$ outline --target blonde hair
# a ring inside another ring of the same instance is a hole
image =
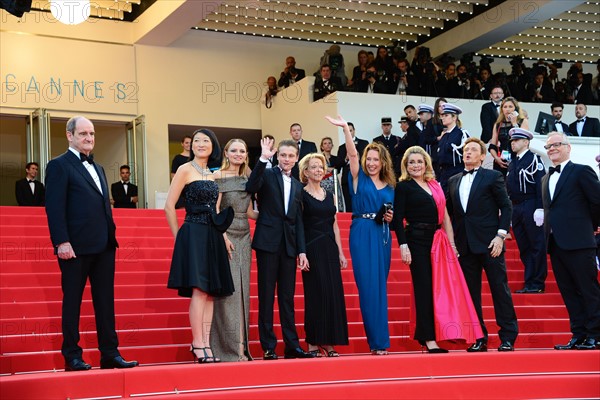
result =
[[[363,153],[361,160],[361,166],[364,173],[368,175],[366,164],[367,153],[371,150],[378,152],[382,166],[379,174],[379,178],[390,186],[395,188],[396,182],[393,166],[393,163],[390,155],[386,147],[376,141],[367,145]]]
[[[408,172],[408,160],[411,154],[417,154],[422,156],[425,162],[426,169],[423,178],[427,182],[435,178],[435,175],[432,167],[432,163],[430,155],[420,146],[412,146],[406,150],[401,162],[401,175],[398,181],[407,181],[412,179]]]
[[[299,165],[299,178],[302,183],[306,183],[308,180],[303,172],[308,169],[311,159],[319,159],[323,165],[323,169],[326,170],[327,166],[325,157],[319,153],[309,153],[300,160]]]
[[[516,111],[518,112],[517,121],[520,124],[526,117],[524,111],[520,106],[517,100],[513,97],[507,97],[502,100],[498,117],[495,123],[497,125],[503,122],[504,122],[505,118],[504,114],[502,111],[503,105],[507,102],[511,102],[514,106]]]
[[[226,154],[230,147],[234,143],[242,143],[246,151],[246,159],[240,166],[238,172],[238,176],[248,176],[250,172],[248,162],[249,158],[248,147],[244,140],[235,138],[228,141],[223,150],[223,159],[221,167],[221,170],[227,170],[231,165],[228,158],[227,158]]]

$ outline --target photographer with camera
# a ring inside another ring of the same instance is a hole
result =
[[[581,103],[588,104],[593,104],[593,97],[591,85],[592,77],[591,79],[591,74],[583,74],[581,63],[574,63],[567,74],[567,82],[568,86],[567,93],[569,102],[575,104]]]
[[[526,87],[529,80],[529,72],[527,68],[523,63],[523,56],[519,56],[515,56],[510,62],[512,67],[511,74],[506,77],[506,83],[508,90],[508,95],[513,97],[520,101],[526,100]]]
[[[538,71],[535,76],[534,81],[528,85],[527,92],[527,97],[528,101],[535,102],[550,103],[554,101],[556,97],[554,90],[550,84],[546,80],[544,75],[542,71]]]
[[[267,79],[267,86],[266,91],[264,97],[264,103],[266,107],[266,108],[270,109],[272,106],[273,97],[277,96],[278,90],[277,81],[275,77],[270,75]]]
[[[493,82],[491,70],[490,66],[484,66],[483,60],[482,58],[479,75],[473,78],[474,85],[473,90],[474,88],[473,97],[474,99],[478,99],[485,100],[489,99],[492,87],[493,87]]]
[[[286,58],[286,65],[285,69],[281,72],[279,81],[278,82],[278,86],[286,88],[304,78],[305,78],[305,70],[296,68],[295,58],[291,56]]]
[[[448,88],[448,96],[454,98],[471,98],[471,81],[469,77],[466,65],[461,63],[456,69],[456,76],[449,81],[447,86]]]
[[[417,79],[410,73],[408,60],[403,58],[398,60],[396,65],[396,69],[394,74],[394,78],[392,86],[392,94],[401,95],[419,95]]]
[[[368,67],[369,61],[368,53],[364,50],[360,50],[358,53],[358,64],[353,70],[352,78],[348,81],[347,86],[352,90],[356,92],[367,92],[368,83],[366,77],[366,72]]]
[[[438,97],[438,92],[436,83],[440,76],[440,68],[432,60],[429,48],[420,46],[415,49],[415,53],[411,69],[416,77],[418,82],[419,88],[418,93],[423,96]]]

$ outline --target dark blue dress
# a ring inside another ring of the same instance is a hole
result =
[[[207,180],[200,180],[189,183],[184,190],[185,195],[186,217],[176,236],[167,288],[178,289],[179,296],[192,297],[193,288],[197,288],[213,296],[230,296],[234,291],[234,287],[227,252],[222,234],[214,226],[212,222],[211,213],[206,211],[207,207],[214,212],[219,192],[217,184],[213,181]]]
[[[352,221],[349,240],[353,271],[359,294],[360,306],[368,343],[371,350],[383,350],[390,347],[388,320],[387,283],[391,258],[391,234],[387,224],[379,225],[373,219],[357,218]],[[379,191],[371,179],[359,168],[357,192],[353,193],[352,176],[349,174],[349,183],[352,199],[353,215],[359,215],[367,213],[377,213],[384,203],[393,203],[394,195],[394,188],[387,186]]]

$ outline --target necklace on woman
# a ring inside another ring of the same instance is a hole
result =
[[[211,170],[209,168],[205,168],[198,165],[195,161],[196,160],[192,160],[191,163],[191,164],[202,176],[210,174],[212,174]]]

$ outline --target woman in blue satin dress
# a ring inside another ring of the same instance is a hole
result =
[[[372,143],[367,146],[360,161],[346,121],[339,115],[337,119],[325,117],[330,123],[343,128],[350,167],[349,185],[351,190],[353,213],[349,239],[353,271],[359,294],[360,306],[368,343],[373,355],[385,355],[390,346],[388,322],[387,283],[391,258],[391,236],[389,225],[393,217],[393,211],[389,210],[383,215],[383,219],[379,224],[374,217],[386,203],[393,203],[395,180],[391,158],[386,148],[378,143]]]

